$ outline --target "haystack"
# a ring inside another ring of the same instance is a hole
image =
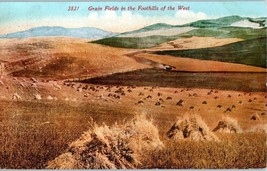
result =
[[[262,132],[266,134],[267,134],[267,124],[259,124],[261,125],[257,125],[253,127],[249,130],[247,131],[250,132]]]
[[[15,93],[14,95],[13,93],[12,100],[21,100],[22,99],[20,95],[18,93]]]
[[[237,120],[234,119],[229,117],[224,117],[226,118],[223,118],[213,130],[213,132],[217,132],[230,133],[241,133],[242,131],[242,130],[237,121]]]
[[[47,98],[47,100],[53,100],[53,97],[50,95],[48,95]]]
[[[261,120],[260,116],[256,113],[257,114],[253,114],[250,119],[251,120]]]
[[[160,141],[157,128],[153,125],[152,121],[147,120],[142,117],[137,117],[129,122],[120,125],[116,124],[110,128],[106,125],[100,126],[95,125],[93,130],[84,133],[81,138],[71,144],[64,154],[61,155],[54,160],[49,162],[47,168],[52,169],[133,169],[138,162],[138,159],[143,150],[152,150],[163,146],[162,142]]]
[[[170,129],[167,134],[168,137],[172,139],[179,140],[190,140],[194,141],[205,140],[210,141],[214,140],[217,141],[219,140],[217,136],[212,132],[209,129],[209,128],[199,115],[191,114],[186,114],[185,116],[177,120]]]
[[[42,98],[40,94],[35,94],[34,97],[35,100],[41,100]]]

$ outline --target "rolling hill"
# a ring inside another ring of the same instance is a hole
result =
[[[227,62],[243,64],[256,66],[266,68],[266,37],[262,37],[264,38],[251,39],[222,46],[209,48],[194,49],[188,50],[177,50],[163,51],[159,51],[155,52],[155,54],[164,55],[170,55],[182,58],[189,58],[205,60],[209,60]]]
[[[43,26],[45,27],[38,27],[34,28],[24,31],[16,32],[8,34],[4,34],[0,35],[0,38],[20,38],[39,37],[48,37],[52,36],[69,37],[77,38],[94,39],[99,39],[108,37],[113,36],[116,34],[114,33],[95,28],[88,27],[78,28],[67,28],[55,26],[56,27]]]
[[[263,18],[252,18],[248,17],[232,16],[226,16],[228,17],[224,17],[216,19],[205,20],[201,20],[187,24],[183,25],[186,26],[188,26],[200,28],[211,28],[220,27],[235,26],[237,22],[238,23],[246,21],[244,22],[246,22],[244,26],[243,27],[253,27],[257,26],[257,28],[264,27],[266,26],[266,18],[262,17]]]
[[[203,37],[230,38],[253,39],[262,37],[266,37],[266,17],[256,18],[252,18],[236,16],[227,16],[222,18],[207,20],[201,20],[183,25],[172,25],[160,23],[151,25],[140,29],[129,32],[119,34],[110,38],[106,38],[99,40],[93,42],[93,43],[102,44],[110,46],[126,48],[134,48],[138,49],[154,47],[166,42],[174,40],[179,38],[194,37],[192,36]]]

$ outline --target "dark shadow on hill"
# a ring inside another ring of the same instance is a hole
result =
[[[111,75],[82,80],[81,82],[94,84],[113,85],[136,86],[156,86],[163,87],[186,88],[202,88],[213,89],[230,90],[243,91],[250,92],[248,91],[257,92],[266,92],[265,82],[266,84],[266,73],[229,73],[221,72],[211,73],[207,72],[205,73],[181,72],[167,71],[159,69],[143,69],[139,70],[122,73],[116,73]]]

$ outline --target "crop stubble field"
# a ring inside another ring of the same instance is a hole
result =
[[[37,39],[22,42],[18,39],[18,44],[25,44],[13,50],[9,49],[12,43],[4,43],[1,47],[6,53],[4,61],[12,61],[8,65],[7,75],[1,77],[0,102],[0,168],[46,168],[49,162],[66,151],[70,143],[78,139],[84,131],[90,130],[98,126],[91,124],[94,122],[100,125],[104,123],[112,127],[115,123],[124,124],[136,116],[143,115],[152,119],[155,126],[159,132],[159,137],[165,148],[146,150],[139,154],[137,168],[266,168],[266,135],[263,131],[266,126],[266,99],[265,72],[192,72],[186,71],[180,72],[174,71],[170,72],[158,69],[151,69],[151,66],[139,63],[125,55],[133,51],[87,43],[83,40],[60,38],[53,40],[48,38],[46,45],[28,43],[41,40]],[[214,129],[221,120],[226,117],[234,118],[242,129],[240,133],[214,133],[221,141],[205,141],[175,140],[168,137],[167,133],[178,118],[183,116],[187,113],[201,116],[203,120],[210,130]],[[13,53],[23,59],[30,54],[31,59],[43,56],[40,62],[33,61],[25,69],[18,59],[16,63],[12,57]],[[65,82],[66,79],[74,79],[76,74],[93,79],[85,79],[73,82]],[[32,46],[42,50],[37,53]],[[98,49],[98,51],[91,54],[92,49]],[[88,54],[95,58],[86,58]],[[80,49],[72,51],[75,47],[79,47]],[[86,64],[82,68],[80,64]],[[50,51],[45,50],[48,47]]]

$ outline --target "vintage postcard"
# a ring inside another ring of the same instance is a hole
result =
[[[192,1],[113,1],[107,2],[98,0],[86,2],[0,2],[0,169],[233,169],[266,168],[267,99],[266,86],[266,23],[267,19],[266,4],[264,0]]]

